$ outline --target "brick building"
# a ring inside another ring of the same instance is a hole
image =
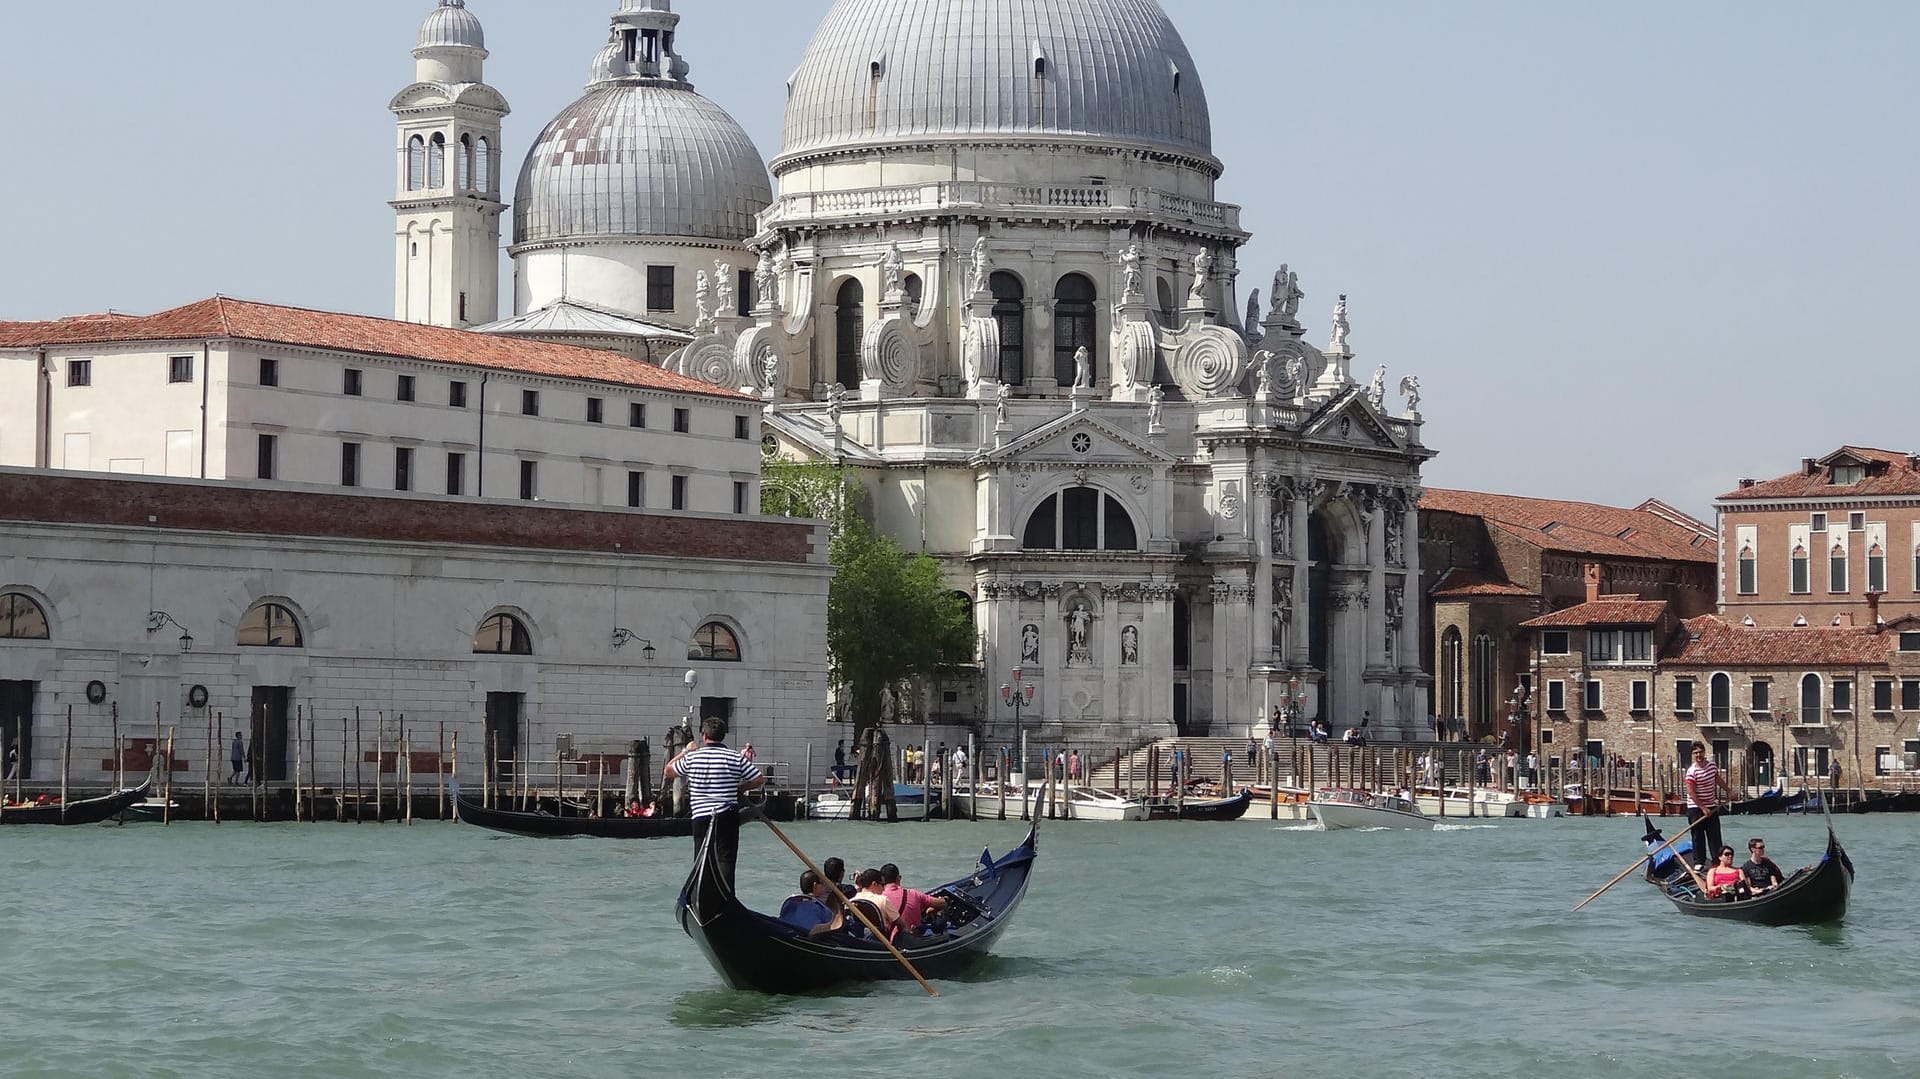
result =
[[[1420,559],[1428,598],[1422,631],[1424,653],[1435,680],[1434,712],[1448,737],[1506,739],[1516,716],[1538,714],[1538,699],[1521,708],[1514,689],[1521,686],[1536,699],[1532,634],[1521,628],[1529,619],[1611,597],[1663,601],[1679,618],[1712,611],[1715,550],[1712,528],[1655,499],[1630,509],[1567,501],[1437,489],[1424,491],[1420,503]],[[1519,722],[1518,749],[1536,746],[1533,722]]]
[[[1817,459],[1805,458],[1796,472],[1768,480],[1742,480],[1739,487],[1716,500],[1721,535],[1720,610],[1731,620],[1750,618],[1760,626],[1870,626],[1920,612],[1920,454],[1848,446]]]

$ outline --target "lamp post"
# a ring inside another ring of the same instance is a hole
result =
[[[1024,731],[1022,717],[1023,709],[1031,705],[1037,688],[1035,684],[1024,681],[1023,667],[1015,666],[1011,672],[1011,682],[1000,685],[1000,692],[1003,702],[1013,710],[1016,731],[1015,742],[1015,752],[1020,755],[1017,772],[1021,779],[1015,782],[1024,782]]]
[[[1528,706],[1530,698],[1530,689],[1523,680],[1517,680],[1509,704],[1510,731],[1515,735],[1513,749],[1516,754],[1515,773],[1523,772],[1528,747],[1527,721],[1529,717]],[[1520,776],[1516,775],[1512,778],[1517,782]]]

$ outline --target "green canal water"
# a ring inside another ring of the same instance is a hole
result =
[[[1847,923],[1819,930],[1758,928],[1685,918],[1632,878],[1575,915],[1568,909],[1631,861],[1639,828],[1632,820],[1503,821],[1445,826],[1433,833],[1321,832],[1293,824],[1047,824],[1032,889],[994,957],[931,1000],[909,981],[809,998],[768,998],[725,990],[671,917],[689,843],[517,839],[458,825],[202,825],[0,829],[0,1076],[849,1076],[923,1074],[1038,1076],[1477,1076],[1902,1077],[1920,1076],[1920,937],[1912,911],[1920,904],[1920,822],[1894,816],[1840,818],[1838,827],[1860,873]],[[923,886],[964,873],[985,845],[999,853],[1023,834],[1017,822],[885,825],[818,822],[788,832],[817,858],[839,853],[854,867],[893,860]],[[764,910],[793,889],[800,867],[762,826],[748,825],[741,858],[742,892]],[[1818,818],[1735,820],[1730,841],[1759,829],[1788,869],[1819,852]]]

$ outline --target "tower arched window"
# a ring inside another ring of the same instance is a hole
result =
[[[295,648],[304,647],[304,639],[298,619],[290,609],[283,604],[272,602],[260,602],[249,608],[239,623],[236,644],[241,647]]]
[[[722,662],[740,662],[741,650],[737,636],[725,625],[719,622],[709,622],[702,626],[695,634],[689,648],[688,659]]]
[[[494,156],[490,138],[483,136],[478,139],[474,167],[475,188],[481,192],[490,194],[497,190],[498,185],[494,175]]]
[[[1725,725],[1732,723],[1731,710],[1731,677],[1724,673],[1716,673],[1709,680],[1709,710],[1710,722],[1717,725]]]
[[[1018,277],[1005,271],[991,273],[988,280],[989,289],[994,299],[992,314],[998,330],[999,354],[997,361],[997,378],[1003,383],[1019,385],[1025,382],[1025,351],[1024,334],[1025,306],[1024,289]]]
[[[426,143],[423,137],[415,135],[408,140],[408,172],[407,187],[410,192],[420,190],[424,187],[426,175]]]
[[[835,381],[848,388],[858,387],[862,376],[860,357],[862,336],[864,329],[864,289],[857,279],[848,279],[841,287],[836,296],[835,339]]]
[[[50,636],[48,619],[44,610],[31,597],[19,592],[0,593],[0,639],[31,640],[47,640]]]
[[[470,134],[461,134],[459,142],[457,164],[457,189],[463,191],[473,190],[474,183],[475,148]]]
[[[1076,376],[1074,357],[1079,347],[1088,349],[1094,370],[1098,370],[1100,355],[1095,336],[1095,305],[1096,291],[1092,281],[1083,275],[1075,273],[1063,276],[1055,285],[1054,327],[1054,372],[1056,382],[1063,386],[1072,385]]]
[[[1449,626],[1442,636],[1441,651],[1441,685],[1439,718],[1458,724],[1464,714],[1464,685],[1462,673],[1465,659],[1462,635],[1457,626]]]
[[[1023,548],[1031,550],[1138,550],[1137,531],[1123,504],[1097,487],[1069,487],[1043,500],[1030,515],[1023,533]]]
[[[492,615],[483,621],[475,634],[472,651],[477,654],[533,655],[530,635],[525,624],[512,614],[502,612]]]
[[[445,184],[446,168],[445,164],[446,152],[446,141],[443,133],[435,133],[428,142],[427,155],[427,189],[441,189]]]
[[[1800,710],[1799,723],[1809,725],[1819,725],[1822,721],[1822,683],[1819,674],[1809,673],[1803,676],[1800,686]]]

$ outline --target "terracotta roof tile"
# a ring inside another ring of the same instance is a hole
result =
[[[1906,453],[1866,447],[1844,446],[1816,462],[1811,474],[1804,468],[1780,477],[1755,483],[1721,495],[1721,500],[1740,500],[1814,497],[1836,499],[1875,496],[1920,494],[1920,473],[1913,456]],[[1867,475],[1858,483],[1838,485],[1832,483],[1831,464],[1857,462],[1867,465]]]
[[[0,348],[33,348],[108,343],[217,339],[234,339],[421,360],[675,392],[753,400],[735,390],[691,378],[612,352],[362,316],[216,297],[146,316],[84,316],[48,322],[0,322]]]
[[[1689,638],[1678,653],[1662,663],[1685,666],[1884,666],[1887,660],[1892,638],[1872,629],[1816,627],[1782,628],[1755,628],[1731,623],[1710,614],[1684,621]]]
[[[1502,596],[1532,598],[1537,594],[1521,586],[1502,581],[1497,581],[1473,570],[1457,567],[1448,570],[1429,593],[1433,598],[1443,598],[1477,596]]]
[[[1532,628],[1577,627],[1586,626],[1645,626],[1657,624],[1667,608],[1665,600],[1603,599],[1569,607],[1521,623],[1521,627]]]
[[[1715,564],[1717,537],[1712,527],[1651,499],[1633,510],[1579,502],[1443,489],[1426,489],[1419,504],[1422,512],[1442,512],[1482,518],[1488,527],[1545,550],[1567,553]]]

